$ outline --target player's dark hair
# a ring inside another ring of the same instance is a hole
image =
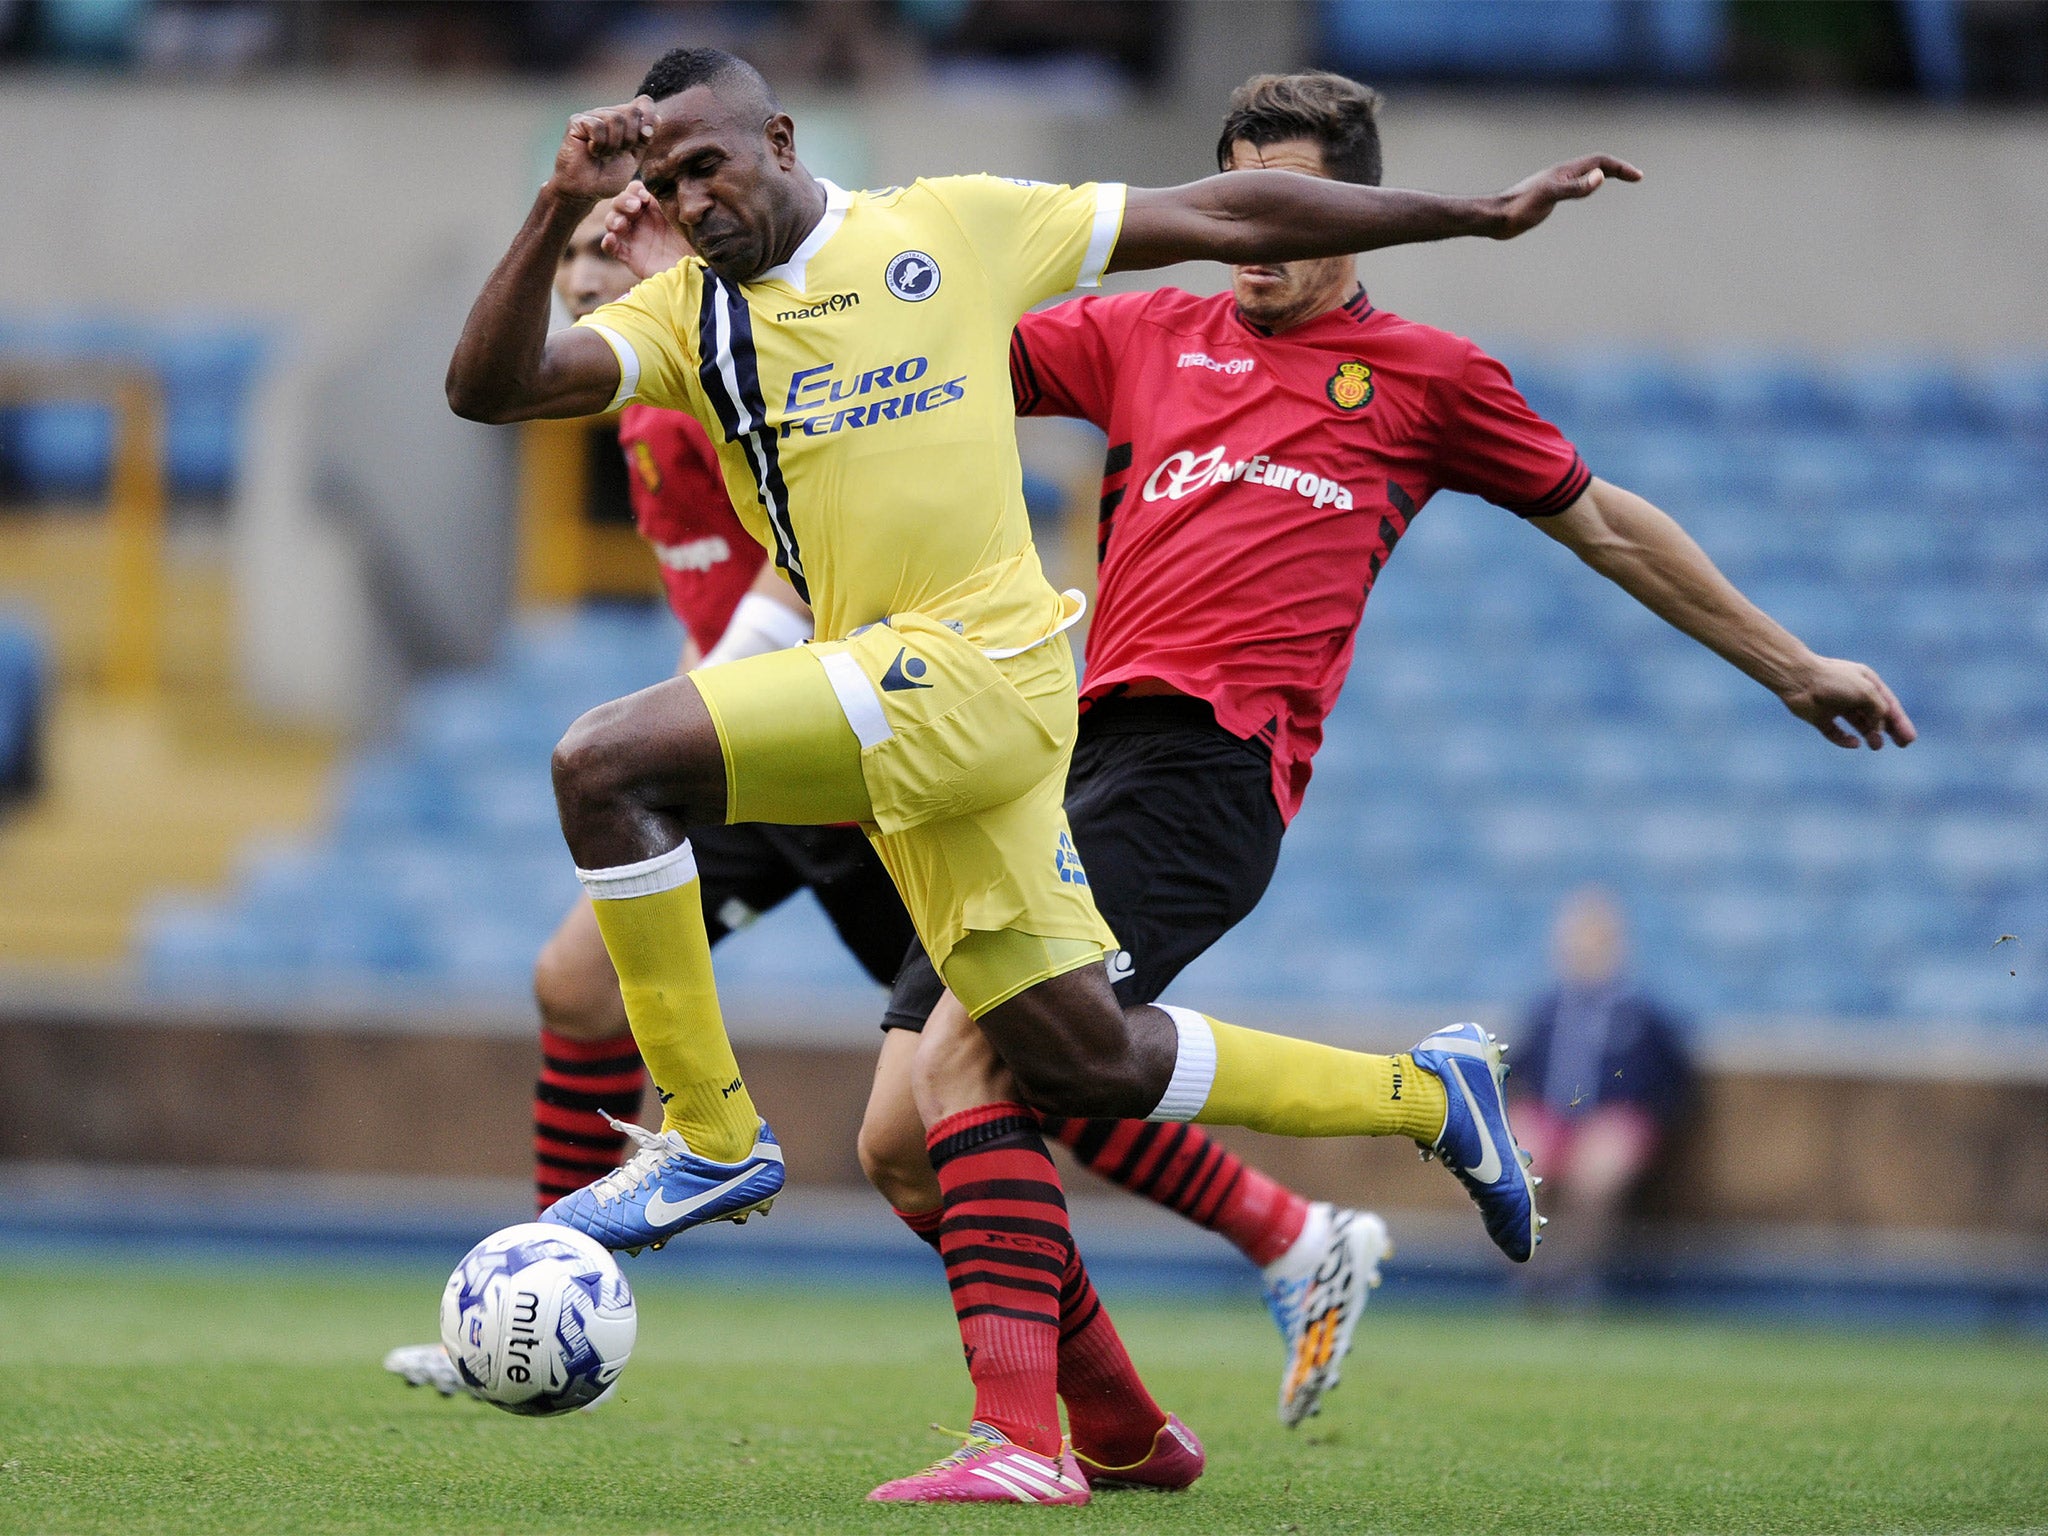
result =
[[[1383,174],[1377,114],[1383,100],[1377,91],[1336,73],[1314,71],[1292,74],[1261,74],[1233,91],[1217,147],[1218,169],[1228,169],[1233,145],[1242,142],[1258,147],[1294,140],[1310,140],[1319,144],[1325,170],[1333,180],[1378,186]]]
[[[751,88],[772,111],[776,104],[773,93],[757,69],[743,59],[719,49],[707,47],[678,47],[661,56],[648,70],[637,92],[659,102],[697,86]]]

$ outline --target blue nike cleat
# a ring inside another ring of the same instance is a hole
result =
[[[646,1247],[659,1248],[678,1233],[709,1222],[727,1220],[741,1223],[756,1211],[766,1213],[784,1185],[785,1173],[782,1150],[765,1122],[760,1123],[756,1141],[748,1156],[735,1163],[720,1163],[693,1153],[680,1131],[655,1132],[605,1116],[612,1126],[634,1142],[638,1150],[620,1169],[555,1202],[539,1218],[583,1232],[610,1249],[636,1253]]]
[[[1461,1181],[1478,1206],[1488,1235],[1512,1261],[1526,1263],[1541,1240],[1540,1230],[1548,1221],[1536,1213],[1533,1182],[1526,1170],[1528,1160],[1513,1138],[1500,1085],[1507,1073],[1502,1061],[1503,1047],[1477,1024],[1461,1023],[1439,1030],[1412,1049],[1415,1064],[1443,1080],[1449,1102],[1445,1125],[1434,1146],[1422,1146],[1423,1159],[1437,1158]]]

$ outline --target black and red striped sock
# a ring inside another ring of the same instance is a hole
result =
[[[1083,1163],[1103,1178],[1164,1206],[1225,1237],[1261,1268],[1283,1255],[1299,1236],[1307,1219],[1308,1200],[1245,1163],[1198,1126],[1192,1124],[1044,1116],[1044,1130],[1068,1146]]]
[[[534,1091],[534,1148],[537,1209],[543,1211],[556,1200],[586,1186],[621,1164],[626,1138],[605,1123],[605,1112],[625,1122],[638,1118],[646,1073],[632,1035],[597,1041],[572,1040],[543,1028],[540,1033],[543,1063]]]
[[[1167,1418],[1141,1380],[1106,1309],[1099,1300],[1076,1247],[1063,1278],[1057,1376],[1059,1395],[1065,1401],[1074,1448],[1101,1466],[1127,1467],[1145,1458]]]
[[[927,1144],[943,1195],[939,1240],[975,1394],[974,1419],[994,1426],[1016,1443],[1046,1456],[1058,1456],[1061,1440],[1057,1386],[1062,1281],[1073,1251],[1063,1191],[1032,1112],[1018,1104],[996,1103],[949,1116],[928,1129]]]
[[[1101,1466],[1128,1467],[1148,1454],[1166,1417],[1144,1386],[1074,1247],[1061,1283],[1060,1328],[1056,1371],[1058,1395],[1066,1402],[1074,1443]],[[912,1234],[938,1251],[944,1206],[923,1213],[891,1208]]]

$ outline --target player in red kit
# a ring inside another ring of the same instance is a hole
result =
[[[1415,516],[1440,488],[1472,492],[1532,522],[1667,620],[1741,667],[1839,746],[1912,741],[1912,724],[1873,670],[1815,654],[1740,595],[1673,520],[1640,498],[1595,478],[1568,440],[1526,405],[1505,368],[1467,340],[1377,309],[1360,286],[1352,258],[1233,268],[1233,293],[1204,299],[1174,289],[1073,301],[1024,317],[1012,342],[1012,380],[1020,413],[1086,417],[1109,435],[1098,535],[1099,587],[1065,807],[1099,907],[1124,947],[1109,963],[1120,1002],[1152,1002],[1178,972],[1245,915],[1263,895],[1350,661],[1367,594]],[[913,1228],[937,1215],[942,1193],[926,1159],[925,1124],[1019,1097],[1008,1070],[919,954],[897,979],[862,1145],[869,1174]],[[1236,92],[1217,148],[1220,168],[1266,167],[1371,184],[1381,176],[1374,93],[1336,75],[1260,76]],[[1290,1423],[1331,1384],[1363,1291],[1363,1263],[1346,1268],[1341,1244],[1323,1270],[1267,1291],[1292,1349],[1280,1401]],[[1084,1153],[1112,1142],[1196,1190],[1205,1186],[1173,1144],[1188,1128],[1156,1112],[1152,1122],[1052,1122]],[[1158,1410],[1131,1394],[1113,1440],[1130,1456],[1172,1455]],[[1483,1033],[1466,1024],[1433,1035],[1415,1053],[1478,1051]],[[1267,1218],[1281,1231],[1302,1214],[1283,1202]]]

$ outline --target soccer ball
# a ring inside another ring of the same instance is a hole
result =
[[[611,1253],[589,1236],[563,1225],[533,1222],[508,1227],[487,1237],[469,1252],[450,1276],[441,1301],[441,1339],[465,1382],[483,1399],[516,1414],[541,1417],[589,1406],[609,1391],[629,1359],[638,1328],[632,1290]]]

